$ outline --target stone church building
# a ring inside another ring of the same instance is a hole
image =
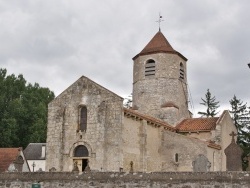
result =
[[[86,77],[82,76],[64,91],[49,104],[46,158],[46,170],[67,171],[84,171],[88,170],[95,171],[151,172],[156,171],[226,171],[226,157],[224,153],[225,148],[232,142],[229,134],[233,131],[237,132],[228,111],[224,111],[220,117],[206,118],[192,118],[188,108],[187,71],[187,58],[173,48],[160,30],[155,35],[142,51],[133,58],[133,105],[129,109],[123,107],[123,98]]]

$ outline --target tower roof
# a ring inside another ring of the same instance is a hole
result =
[[[162,33],[160,32],[162,31],[158,31],[155,35],[150,41],[144,48],[141,52],[134,57],[133,60],[140,56],[145,55],[157,53],[167,53],[176,54],[183,58],[184,60],[188,60],[184,56],[175,50],[173,48]]]

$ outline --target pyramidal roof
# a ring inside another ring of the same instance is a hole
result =
[[[145,46],[143,50],[133,58],[133,60],[140,56],[145,55],[157,53],[167,53],[176,54],[183,58],[185,60],[187,60],[184,56],[175,50],[173,48],[165,37],[160,30],[159,30],[146,46]]]

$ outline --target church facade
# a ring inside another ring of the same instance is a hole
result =
[[[123,98],[105,88],[86,77],[82,76],[52,101],[48,107],[48,123],[46,157],[46,170],[69,171],[109,171],[142,172],[165,171],[226,171],[226,158],[224,151],[231,141],[229,134],[233,131],[237,132],[228,111],[224,111],[220,117],[208,118],[192,118],[188,108],[187,73],[187,59],[180,53],[173,49],[163,34],[159,31],[138,55],[134,56],[133,83],[133,106],[129,109],[123,107]]]

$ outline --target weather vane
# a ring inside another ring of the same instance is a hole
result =
[[[164,21],[162,18],[161,14],[159,12],[159,18],[156,22],[160,23],[159,24],[159,31],[161,31],[160,26],[161,22]]]

